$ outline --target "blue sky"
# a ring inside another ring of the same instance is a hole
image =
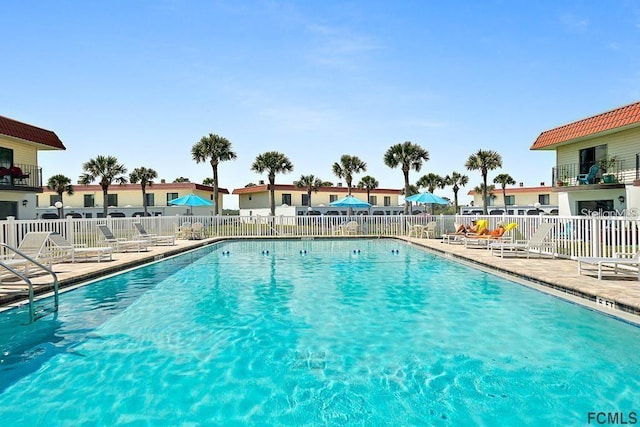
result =
[[[249,170],[257,154],[272,150],[284,152],[294,164],[294,172],[276,177],[278,183],[289,183],[307,173],[338,183],[330,168],[344,154],[356,155],[368,164],[366,175],[373,175],[383,188],[402,188],[402,171],[384,166],[383,153],[393,144],[409,140],[429,150],[430,158],[419,173],[411,172],[412,182],[429,171],[443,175],[456,171],[468,174],[471,183],[461,191],[463,202],[470,200],[465,193],[481,182],[480,172],[464,170],[465,159],[480,148],[499,151],[505,167],[490,174],[508,173],[527,186],[549,183],[554,153],[528,150],[541,131],[640,100],[640,4],[634,1],[361,1],[185,1],[178,0],[32,1],[5,0],[2,7],[0,115],[55,131],[68,149],[64,152],[43,152],[39,157],[45,179],[60,172],[75,180],[82,172],[82,163],[99,155],[114,155],[130,169],[142,166],[154,168],[167,182],[184,175],[196,183],[211,175],[211,166],[191,160],[190,148],[205,134],[216,133],[230,139],[239,159],[220,165],[220,185],[231,190],[265,178]],[[226,207],[238,207],[234,195],[225,199]],[[451,198],[449,187],[436,193]]]

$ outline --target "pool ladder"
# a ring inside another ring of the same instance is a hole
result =
[[[28,284],[29,308],[29,321],[32,323],[48,314],[58,312],[59,304],[58,288],[59,288],[57,275],[49,268],[15,248],[0,242],[0,246],[13,252],[18,256],[26,260],[26,262],[34,265],[49,274],[53,277],[53,304],[46,304],[36,305],[33,284],[28,275],[21,272],[15,268],[5,263],[0,258],[0,266]]]

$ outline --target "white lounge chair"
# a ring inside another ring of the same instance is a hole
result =
[[[113,247],[116,252],[126,252],[130,250],[135,250],[138,252],[147,251],[149,243],[147,240],[129,240],[117,238],[114,236],[112,232],[107,225],[97,225],[98,230],[101,232],[104,238],[107,245]]]
[[[492,256],[494,249],[500,249],[500,257],[504,257],[504,253],[505,249],[511,251],[525,251],[527,255],[527,258],[529,258],[531,251],[537,249],[540,257],[542,256],[542,250],[545,248],[553,250],[555,246],[554,242],[547,240],[550,231],[554,228],[554,224],[546,222],[540,225],[529,240],[517,240],[513,242],[499,242],[491,243],[489,246]],[[552,258],[556,255],[552,253]]]
[[[466,248],[473,247],[489,248],[492,243],[511,243],[515,241],[514,233],[518,225],[519,224],[513,222],[501,227],[498,227],[487,234],[477,235],[467,235],[461,238]]]
[[[640,281],[640,251],[634,253],[625,253],[627,252],[614,253],[612,257],[581,257],[577,258],[578,264],[578,273],[581,275],[583,271],[592,272],[596,270],[592,269],[585,269],[583,265],[584,264],[592,265],[597,267],[597,276],[598,280],[602,279],[603,268],[607,269],[604,271],[613,271],[613,273],[617,275],[617,273],[635,276]],[[625,268],[618,268],[622,266]]]
[[[139,234],[142,239],[150,241],[154,245],[175,245],[175,236],[171,235],[163,235],[151,234],[147,233],[141,223],[134,223],[133,225],[137,230]]]
[[[51,269],[52,262],[50,252],[47,247],[47,243],[50,232],[27,232],[16,249],[22,254],[41,263],[46,265]],[[29,277],[31,270],[38,271],[43,271],[30,261],[13,251],[7,251],[0,261],[3,265],[14,269],[19,270]]]
[[[51,243],[51,251],[54,259],[59,259],[63,262],[67,260],[74,262],[78,259],[91,260],[95,260],[100,263],[103,260],[112,260],[113,247],[107,246],[95,247],[79,246],[75,246],[61,235],[57,233],[52,233],[48,236]]]

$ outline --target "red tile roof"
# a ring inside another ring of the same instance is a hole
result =
[[[64,150],[66,149],[61,141],[54,132],[27,124],[2,116],[0,116],[0,135],[4,135],[44,145],[52,148]]]
[[[531,147],[531,150],[544,149],[561,143],[615,129],[628,127],[632,125],[640,126],[640,102],[625,106],[594,116],[542,132],[538,137]]]
[[[253,186],[233,189],[232,194],[244,194],[265,192],[269,190],[268,184],[262,184]],[[275,184],[274,186],[275,190],[286,191],[302,191],[306,192],[306,187],[301,188],[291,184]],[[334,186],[332,187],[322,187],[318,188],[318,192],[345,193],[345,196],[348,192],[348,187],[338,187]],[[382,189],[378,188],[369,191],[372,194],[401,194],[403,190],[393,189]],[[352,187],[352,193],[357,194],[367,194],[366,190],[354,187]]]
[[[147,192],[153,192],[153,190],[176,190],[180,189],[199,190],[213,192],[213,188],[214,187],[196,183],[189,183],[185,182],[181,183],[158,183],[154,182],[151,186],[147,186]],[[133,190],[140,191],[141,187],[140,184],[128,184],[120,185],[116,183],[109,186],[109,192],[120,191],[126,191]],[[97,184],[82,185],[80,184],[72,184],[75,192],[91,192],[89,191],[101,192],[102,190],[101,186]],[[225,188],[219,188],[219,193],[224,194],[229,194],[229,191]],[[43,192],[52,192],[45,186],[43,186]]]
[[[506,195],[510,195],[516,193],[541,193],[553,191],[552,190],[553,187],[549,186],[537,186],[535,187],[508,187],[505,189]],[[502,195],[502,188],[498,186],[493,191],[494,194]],[[474,191],[475,190],[470,190],[467,194],[472,195],[481,194]]]

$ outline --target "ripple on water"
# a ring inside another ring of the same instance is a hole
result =
[[[60,316],[20,330],[11,316],[0,317],[3,373],[15,372],[0,395],[0,418],[9,425],[56,420],[57,425],[104,424],[200,425],[205,424],[358,425],[471,425],[574,424],[583,422],[588,411],[603,408],[622,411],[640,408],[640,370],[629,356],[640,350],[638,329],[407,246],[398,255],[388,255],[398,243],[358,240],[360,254],[352,255],[353,242],[328,241],[234,242],[202,250],[203,256],[174,260],[121,276],[63,295]],[[232,251],[233,257],[219,257],[220,246]]]

